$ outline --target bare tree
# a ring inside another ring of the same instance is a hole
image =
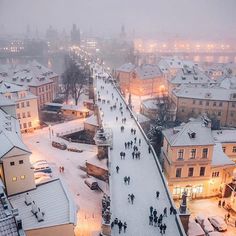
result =
[[[65,60],[66,69],[64,73],[62,75],[62,81],[64,85],[64,88],[66,101],[68,101],[69,95],[70,95],[74,98],[76,106],[78,103],[78,101],[82,93],[83,93],[84,87],[87,84],[89,75],[89,69],[82,61],[78,59],[77,61],[67,57]]]

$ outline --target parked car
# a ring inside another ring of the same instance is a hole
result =
[[[34,164],[33,162],[33,169],[35,173],[38,172],[48,173],[52,173],[52,171],[49,165],[46,160],[42,160],[38,161],[37,160]]]
[[[98,182],[93,178],[88,178],[84,181],[87,186],[92,190],[97,190],[99,187]]]
[[[197,223],[192,219],[190,219],[188,225],[188,231],[187,235],[190,236],[203,236],[207,235],[205,233],[199,224]]]
[[[66,150],[67,149],[67,145],[64,143],[63,143],[52,141],[52,146],[59,149],[64,150]]]
[[[202,215],[197,215],[195,219],[197,223],[201,224],[200,225],[206,233],[209,233],[214,231],[214,229],[210,222],[209,221],[206,216]]]
[[[208,218],[210,222],[217,230],[221,232],[222,231],[226,231],[227,229],[227,225],[222,217],[218,216],[213,216]]]

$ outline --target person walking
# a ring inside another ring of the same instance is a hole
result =
[[[165,207],[163,211],[163,216],[166,216],[167,218],[167,208]]]
[[[150,206],[150,215],[154,214],[153,213],[153,206]]]
[[[174,209],[172,205],[170,208],[170,214],[171,216],[173,212],[174,214]]]
[[[122,228],[123,225],[121,221],[118,222],[119,233],[120,235]]]
[[[119,166],[116,166],[116,173],[119,173]]]
[[[151,152],[151,148],[149,144],[148,151],[150,155]]]
[[[130,175],[129,177],[128,175],[127,180],[128,186],[130,183]]]
[[[230,218],[230,213],[228,211],[227,218],[228,223]]]
[[[165,223],[163,226],[163,233],[164,235],[167,227]]]
[[[153,214],[154,217],[157,217],[157,211],[158,210],[154,209]]]
[[[135,194],[131,194],[130,196],[131,200],[131,204],[133,204],[135,196],[133,195]]]
[[[127,225],[127,223],[125,222],[123,223],[124,233],[126,233]]]
[[[156,191],[156,198],[159,199],[160,192],[158,191]]]
[[[149,217],[149,225],[153,225],[153,216],[151,214]]]
[[[222,203],[222,206],[224,209],[225,205],[225,199]]]
[[[127,184],[127,176],[125,176],[124,179],[124,183]]]
[[[154,226],[157,227],[158,218],[156,217],[154,217]]]
[[[221,207],[221,200],[219,200],[218,205],[218,207]]]

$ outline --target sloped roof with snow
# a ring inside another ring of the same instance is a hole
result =
[[[236,142],[236,130],[213,130],[212,133],[213,137],[215,141],[216,142],[225,143],[229,143]]]
[[[0,94],[0,107],[4,106],[15,105],[15,102],[12,100],[5,97],[4,95]]]
[[[30,151],[27,147],[23,142],[21,135],[18,121],[13,117],[7,114],[0,108],[0,159],[7,153],[15,147],[20,149],[28,153],[30,153]]]
[[[226,89],[221,87],[217,85],[206,85],[208,84],[202,85],[187,84],[183,84],[178,87],[174,89],[173,90],[172,92],[175,96],[185,98],[201,99],[210,100],[229,101],[233,100],[232,95],[236,93],[236,89]]]
[[[215,83],[215,82],[202,72],[198,69],[194,67],[192,68],[188,67],[184,67],[183,69],[178,71],[175,77],[170,80],[171,83],[174,84],[204,84]]]
[[[40,209],[41,211],[45,213],[44,217],[44,221],[38,222],[37,218],[32,214],[31,209],[32,209],[31,205],[27,206],[24,201],[26,193],[18,194],[9,198],[10,201],[13,207],[18,209],[20,217],[21,217],[24,230],[29,230],[60,225],[67,224],[75,224],[76,220],[76,208],[69,194],[64,185],[60,179],[57,179],[50,182],[45,183],[37,186],[37,188],[28,192],[31,198]]]
[[[200,121],[195,121],[195,120],[189,122],[185,124],[185,123],[180,126],[174,128],[163,130],[163,134],[171,146],[190,146],[209,145],[214,145],[214,140],[211,134],[211,129],[207,127]],[[191,137],[191,133],[195,133],[195,138]]]
[[[56,77],[58,75],[49,69],[45,67],[36,61],[32,61],[25,65],[20,65],[8,67],[7,77],[2,77],[4,80],[15,84],[27,86],[39,86],[44,84],[53,83],[52,78]],[[3,70],[2,68],[3,73],[7,69],[5,67]],[[1,67],[0,69],[0,73],[1,73]]]
[[[230,165],[235,166],[236,164],[234,161],[233,161],[223,152],[222,145],[221,143],[216,143],[213,149],[212,163],[210,164],[214,167],[221,166],[228,166]]]
[[[124,64],[115,70],[118,70],[116,71],[127,72],[128,73],[132,71],[135,67],[136,66],[131,63],[126,63]]]
[[[135,68],[135,71],[140,78],[141,79],[148,79],[157,77],[162,75],[162,71],[160,69],[157,65],[145,64]]]

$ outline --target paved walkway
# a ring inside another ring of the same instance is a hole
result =
[[[167,206],[168,216],[163,218],[163,224],[165,223],[167,227],[165,235],[174,236],[180,235],[174,215],[169,214],[170,203],[161,178],[161,174],[158,169],[154,160],[153,154],[148,152],[148,145],[133,118],[131,118],[130,113],[123,101],[111,83],[104,83],[103,79],[97,79],[97,88],[96,90],[98,97],[100,93],[101,102],[98,102],[98,106],[101,112],[104,126],[113,129],[113,149],[110,158],[111,163],[110,172],[110,181],[112,221],[116,218],[116,217],[123,222],[127,222],[127,230],[126,235],[133,236],[144,236],[161,235],[159,228],[149,225],[150,206],[153,206],[157,211],[157,216],[163,213],[163,209]],[[124,143],[132,140],[134,144],[134,137],[136,137],[137,141],[136,145],[141,154],[140,160],[132,157],[133,148],[125,149]],[[135,195],[134,204],[128,203],[128,194],[133,194]],[[117,225],[115,225],[112,230],[112,235],[119,235]],[[130,185],[124,183],[124,176],[130,176]],[[125,160],[120,158],[120,152],[126,152]],[[131,128],[136,129],[136,135],[131,134]],[[156,191],[160,191],[160,197],[156,200]],[[123,116],[121,115],[121,111],[119,110],[120,104],[123,108]],[[122,118],[126,118],[126,124],[122,124]],[[116,165],[120,168],[119,173],[116,173]],[[116,105],[117,108],[111,110],[111,106]],[[121,126],[124,125],[124,131],[121,133]],[[121,234],[125,235],[122,228]],[[141,144],[139,146],[139,139],[141,140]],[[116,121],[116,117],[118,117],[118,121]]]

